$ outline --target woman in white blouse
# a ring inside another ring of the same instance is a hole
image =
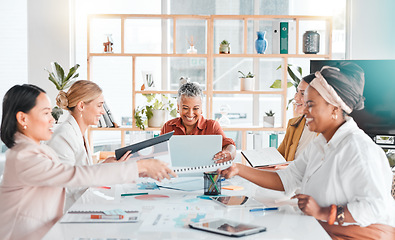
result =
[[[73,166],[61,163],[55,152],[47,146],[39,143],[50,139],[54,120],[51,114],[52,107],[49,98],[42,89],[30,84],[17,85],[8,90],[4,97],[1,127],[1,139],[9,149],[6,153],[6,160],[3,179],[0,185],[0,238],[4,240],[41,239],[46,233],[60,218],[63,214],[65,187],[87,186],[101,186],[106,184],[129,183],[133,182],[140,176],[147,176],[159,180],[169,178],[169,174],[176,176],[164,163],[154,159],[135,162],[129,161],[118,163],[99,164],[92,166]]]
[[[324,67],[321,71],[304,78],[310,84],[305,93],[305,107],[304,112],[308,128],[312,131],[320,133],[305,150],[302,155],[296,158],[286,169],[273,172],[257,170],[241,164],[236,164],[220,173],[227,178],[238,175],[263,187],[291,193],[297,188],[301,188],[301,193],[292,197],[298,199],[298,207],[306,214],[315,217],[334,239],[394,239],[395,233],[395,207],[391,192],[392,175],[387,158],[382,149],[378,146],[359,128],[351,117],[347,116],[353,109],[358,110],[363,108],[363,99],[364,73],[360,67],[351,63],[345,63],[334,68]]]
[[[103,104],[104,100],[101,88],[95,82],[84,80],[79,80],[74,83],[67,92],[60,91],[56,99],[59,107],[71,113],[61,125],[56,128],[52,137],[47,143],[57,154],[61,162],[72,166],[93,165],[92,156],[89,144],[86,138],[86,134],[87,128],[91,125],[97,125],[100,117],[104,114]],[[86,188],[66,188],[66,196],[65,211],[83,194]],[[108,157],[103,163],[117,162],[114,157]],[[118,162],[127,161],[129,152],[121,158]]]

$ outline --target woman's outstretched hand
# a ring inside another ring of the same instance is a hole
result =
[[[137,161],[138,169],[140,178],[141,177],[149,177],[158,181],[160,181],[165,178],[170,179],[170,175],[174,177],[178,177],[177,176],[171,169],[167,167],[167,163],[160,161],[156,159],[143,159],[145,160],[141,160]]]
[[[236,175],[238,175],[239,172],[238,163],[233,163],[230,167],[221,171],[220,172],[221,176],[225,177],[227,179],[231,178]]]

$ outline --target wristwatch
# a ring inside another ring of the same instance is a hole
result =
[[[337,207],[337,216],[336,218],[339,225],[341,226],[344,222],[345,217],[344,208],[344,207],[340,205],[338,206]]]

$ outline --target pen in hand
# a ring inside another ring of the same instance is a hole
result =
[[[263,211],[278,210],[278,207],[271,207],[267,208],[257,208],[251,209],[248,211],[252,212]]]

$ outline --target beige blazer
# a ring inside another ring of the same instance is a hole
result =
[[[78,166],[93,165],[92,156],[89,145],[87,141],[84,142],[84,138],[77,122],[73,116],[69,115],[67,119],[55,129],[54,133],[51,138],[47,143],[56,153],[61,162],[73,166]],[[67,187],[66,192],[65,211],[70,208],[81,195],[85,192],[87,188],[75,187]],[[84,145],[84,143],[86,145],[86,149]]]
[[[16,145],[6,152],[6,160],[3,179],[0,185],[0,235],[2,240],[15,239],[41,239],[45,234],[62,215],[64,202],[65,192],[64,187],[79,186],[100,186],[108,184],[129,183],[137,179],[138,175],[138,169],[135,161],[131,161],[119,163],[98,164],[91,166],[73,166],[61,163],[55,152],[46,145],[39,145],[31,139],[20,133],[15,134]]]

